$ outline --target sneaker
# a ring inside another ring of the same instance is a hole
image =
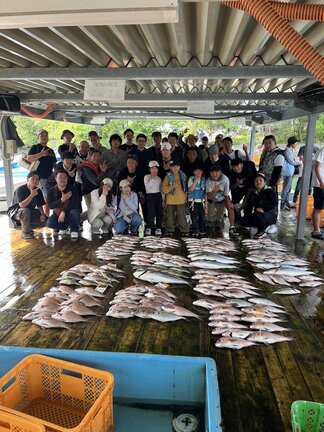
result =
[[[92,235],[100,235],[100,231],[92,231]],[[71,235],[72,237],[72,232]]]
[[[67,232],[69,230],[66,229],[64,230],[59,230],[58,234],[61,236],[64,236]]]
[[[254,235],[254,239],[260,239],[266,236],[266,232],[265,231],[263,232],[258,232]]]
[[[147,236],[151,236],[152,232],[152,230],[148,228],[145,230],[145,235]]]
[[[324,240],[324,232],[320,232],[318,233],[312,232],[311,234],[312,238],[323,240]]]
[[[102,228],[102,234],[108,234],[109,232],[109,228]]]
[[[182,237],[189,237],[190,236],[189,232],[184,232],[186,233],[181,233]]]
[[[292,202],[291,204],[290,202],[290,207],[292,208],[296,208],[296,202]]]
[[[275,224],[271,224],[273,225],[268,226],[266,229],[267,234],[275,234],[277,232],[277,228]]]
[[[71,239],[75,239],[78,238],[79,235],[77,231],[72,231],[71,234]]]
[[[252,227],[250,229],[250,235],[253,236],[257,233],[257,229],[258,228]]]
[[[198,232],[194,232],[191,234],[195,237],[198,237],[199,236],[199,232],[197,231]]]
[[[162,234],[162,230],[160,229],[156,229],[155,232],[156,237],[157,236],[161,236]]]
[[[236,227],[233,226],[229,228],[229,233],[233,235],[238,236],[240,234],[239,231]]]
[[[24,239],[34,239],[35,237],[34,238],[34,233],[32,232],[22,232],[21,234],[21,238]]]
[[[138,232],[137,231],[135,232],[130,232],[130,235],[133,236],[138,236]]]
[[[206,235],[206,232],[205,231],[201,231],[200,233],[199,231],[199,235],[202,237]]]

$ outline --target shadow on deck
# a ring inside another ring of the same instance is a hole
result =
[[[0,308],[0,345],[51,348],[149,353],[194,356],[208,356],[214,358],[218,369],[224,432],[290,432],[290,404],[297,399],[324,401],[324,319],[323,292],[317,289],[309,289],[306,294],[295,296],[278,296],[274,299],[290,311],[289,326],[294,329],[294,341],[267,347],[252,347],[238,351],[216,349],[207,324],[207,315],[198,310],[206,319],[200,322],[188,321],[162,324],[151,320],[132,319],[124,320],[102,317],[93,322],[74,325],[75,331],[55,330],[43,330],[35,325],[21,319],[53,285],[60,272],[78,263],[97,263],[94,250],[107,239],[99,238],[92,240],[89,231],[85,230],[81,238],[72,243],[70,238],[56,239],[46,229],[38,231],[39,239],[28,242],[20,239],[20,232],[8,229],[7,216],[1,215],[0,253],[1,261]],[[311,227],[307,226],[306,241],[295,242],[296,217],[292,211],[281,215],[278,232],[273,238],[289,246],[298,256],[307,258],[312,264],[312,268],[324,277],[324,266],[321,261],[324,256],[324,242],[314,241],[310,236]],[[192,309],[192,301],[197,298],[190,287],[174,289],[186,308]],[[255,283],[251,267],[243,259],[243,275]],[[115,291],[108,289],[105,312]],[[129,275],[131,269],[129,261],[125,260],[122,265]],[[185,254],[184,247],[174,253]],[[125,285],[133,283],[130,276]],[[267,292],[268,288],[257,282]]]

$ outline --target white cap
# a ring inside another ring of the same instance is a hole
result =
[[[121,180],[119,184],[120,189],[121,188],[129,186],[131,186],[128,180],[124,179],[125,180]]]
[[[104,178],[101,183],[105,184],[109,184],[111,188],[113,185],[113,180],[109,178]]]
[[[170,143],[166,142],[161,145],[161,150],[166,150],[164,149],[171,150],[172,147]]]
[[[157,161],[153,160],[151,162],[150,160],[148,167],[150,168],[155,167],[159,167],[159,163]]]

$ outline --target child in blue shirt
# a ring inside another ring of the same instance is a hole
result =
[[[204,172],[202,167],[198,166],[194,171],[194,175],[189,178],[188,183],[188,199],[191,217],[192,225],[193,235],[204,235],[205,215],[206,186],[206,181],[204,177]]]

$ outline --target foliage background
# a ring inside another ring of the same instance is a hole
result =
[[[130,128],[134,130],[135,134],[142,133],[147,134],[149,145],[151,145],[151,135],[153,131],[161,131],[162,136],[167,136],[168,132],[175,131],[182,134],[185,129],[189,129],[187,133],[200,134],[206,134],[209,138],[211,142],[217,133],[222,133],[232,136],[234,141],[234,147],[240,147],[244,144],[249,144],[250,138],[250,128],[245,126],[237,126],[231,125],[229,120],[217,120],[213,121],[207,120],[176,120],[172,121],[158,120],[142,120],[138,121],[132,120],[112,120],[105,125],[96,130],[102,137],[102,144],[108,146],[109,136],[114,133],[118,133],[123,137],[123,132],[126,128]],[[77,145],[81,140],[87,140],[88,131],[96,129],[94,126],[74,123],[60,122],[45,120],[39,120],[21,116],[13,116],[12,118],[16,125],[19,135],[27,148],[37,142],[37,134],[39,130],[44,129],[48,130],[50,139],[50,144],[53,148],[57,148],[61,143],[61,134],[64,129],[69,129],[74,132]],[[276,136],[279,145],[284,146],[289,136],[296,135],[303,144],[306,138],[307,124],[307,117],[306,117],[264,125],[257,126],[256,145],[261,143],[264,135],[271,134]],[[317,120],[316,134],[315,143],[321,145],[324,141],[324,115],[320,115]]]

